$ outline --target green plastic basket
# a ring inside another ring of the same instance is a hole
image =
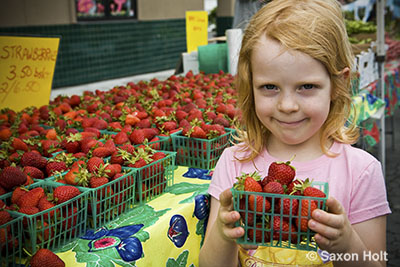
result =
[[[315,232],[307,228],[307,230],[302,230],[298,227],[298,222],[307,222],[311,216],[301,216],[294,208],[298,202],[298,210],[300,210],[302,205],[308,204],[311,201],[315,201],[319,209],[325,210],[329,191],[328,183],[324,182],[313,182],[312,185],[324,192],[327,197],[323,198],[299,196],[295,195],[261,193],[255,192],[240,191],[233,188],[231,190],[233,195],[234,209],[240,213],[241,219],[235,223],[236,227],[240,226],[244,228],[245,234],[241,238],[237,239],[237,243],[243,244],[286,248],[312,251],[317,251],[317,244],[314,239]],[[251,202],[256,205],[256,200],[251,195],[262,196],[262,212],[253,211],[250,207]],[[286,213],[283,212],[283,202],[287,202],[290,211]],[[275,219],[280,228],[274,230],[273,223]],[[287,228],[282,227],[284,220],[289,224]],[[269,202],[271,209],[265,210]],[[307,205],[308,213],[310,213],[310,205]]]
[[[136,192],[135,197],[139,204],[145,203],[159,196],[164,192],[166,188],[173,185],[174,179],[175,162],[176,152],[166,151],[160,151],[167,155],[163,158],[158,160],[143,167],[139,168],[123,167],[123,169],[130,169],[135,171],[136,177]]]
[[[30,215],[25,214],[14,211],[10,211],[10,213],[23,217],[22,226],[23,224],[23,247],[33,255],[39,248],[46,248],[51,250],[55,250],[63,245],[72,241],[86,232],[87,228],[88,194],[81,190],[81,194],[66,202],[59,204],[52,208]],[[28,189],[32,189],[40,186],[46,191],[44,192],[52,193],[55,188],[61,185],[52,181],[43,181],[32,184]],[[11,197],[5,199],[9,205],[11,201]]]
[[[7,266],[18,266],[21,261],[23,255],[22,252],[22,247],[23,239],[22,235],[23,231],[22,221],[23,217],[15,214],[10,213],[13,218],[12,220],[0,226],[0,234],[3,240],[0,244],[0,267]],[[5,198],[0,198],[4,201],[5,201]]]
[[[172,136],[173,144],[173,150],[177,152],[176,159],[176,164],[178,165],[191,167],[195,168],[206,169],[213,169],[215,166],[224,149],[232,145],[230,141],[231,131],[226,131],[226,133],[218,137],[209,140],[207,139],[203,139],[187,137],[181,134]]]
[[[161,150],[170,151],[174,151],[173,148],[173,142],[172,137],[177,135],[181,134],[182,130],[176,132],[169,134],[171,135],[166,136],[158,135],[159,138],[164,141],[163,144],[163,145]]]
[[[102,226],[118,217],[120,215],[132,209],[135,204],[136,170],[125,169],[126,174],[101,186],[96,188],[78,187],[85,191],[89,192],[88,227],[93,229],[97,229]]]

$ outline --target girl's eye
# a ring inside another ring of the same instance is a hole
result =
[[[274,85],[270,84],[265,84],[267,85],[264,85],[261,87],[267,90],[275,90],[278,88]]]
[[[302,85],[300,89],[302,89],[309,90],[314,88],[315,86],[312,84],[306,84]]]

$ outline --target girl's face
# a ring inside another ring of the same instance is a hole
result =
[[[308,144],[314,147],[320,145],[319,133],[321,128],[328,116],[331,98],[330,99],[331,91],[330,78],[328,72],[322,64],[305,53],[294,51],[283,51],[280,43],[263,35],[255,47],[251,57],[251,64],[256,115],[265,127],[272,133],[268,143],[274,142],[274,147],[287,147],[287,146]]]

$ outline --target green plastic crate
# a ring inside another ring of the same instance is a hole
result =
[[[132,209],[135,206],[136,170],[124,170],[126,174],[101,186],[96,188],[78,187],[89,192],[88,226],[93,229],[97,229],[102,226],[118,217],[120,215]]]
[[[23,224],[23,247],[33,255],[39,248],[46,248],[51,250],[55,250],[65,244],[67,244],[86,232],[87,228],[88,194],[81,190],[81,194],[66,202],[59,204],[52,208],[30,215],[25,214],[14,211],[10,211],[10,213],[23,217],[22,226]],[[32,184],[29,189],[40,187],[44,188],[45,192],[52,193],[55,188],[61,185],[52,181],[42,181]],[[11,200],[11,196],[5,200],[10,204]]]
[[[241,238],[237,239],[237,243],[243,244],[286,248],[312,251],[317,251],[317,244],[314,239],[315,232],[307,228],[306,232],[297,227],[297,222],[308,220],[311,216],[305,217],[293,210],[296,200],[298,203],[298,210],[300,210],[302,204],[304,204],[303,200],[315,201],[319,209],[325,210],[326,206],[326,202],[329,192],[328,183],[324,182],[313,182],[312,185],[325,193],[326,197],[322,198],[291,195],[262,193],[241,191],[232,188],[231,190],[233,195],[234,209],[240,213],[241,219],[235,223],[235,227],[244,227],[245,233]],[[263,200],[263,211],[268,204],[264,200],[268,200],[271,208],[266,212],[251,211],[250,206],[252,200],[255,205],[255,198],[250,198],[250,195],[261,196]],[[282,220],[289,222],[289,229],[273,231],[273,224],[274,218],[279,218],[280,222],[280,228],[282,228]],[[284,200],[288,198],[290,210],[289,214],[284,214],[282,204]],[[308,205],[308,212],[311,207]]]
[[[18,266],[21,261],[23,256],[22,249],[23,238],[22,236],[23,230],[22,221],[23,217],[15,214],[10,214],[13,218],[12,220],[0,226],[0,235],[4,238],[4,242],[0,243],[0,267],[7,266]],[[1,196],[4,198],[0,198],[4,201],[5,197]]]
[[[206,169],[213,169],[222,153],[225,148],[231,146],[232,144],[230,140],[231,131],[226,131],[226,133],[218,137],[209,140],[207,139],[203,139],[187,137],[181,134],[172,136],[173,146],[173,151],[177,151],[176,160],[176,164],[178,165],[191,167],[195,168]]]
[[[163,158],[140,168],[123,167],[123,169],[131,169],[136,171],[136,190],[135,197],[139,204],[145,203],[159,196],[164,192],[165,188],[173,185],[174,179],[175,162],[176,152],[166,151],[160,151],[167,155]]]

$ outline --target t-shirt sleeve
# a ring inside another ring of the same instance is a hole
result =
[[[379,161],[373,160],[367,167],[358,178],[353,186],[354,190],[353,189],[350,205],[349,219],[352,224],[361,222],[380,216],[391,213],[387,199],[386,188],[381,165]]]
[[[225,190],[232,187],[234,182],[235,172],[235,166],[234,159],[232,151],[232,148],[228,148],[223,151],[215,167],[210,184],[208,191],[209,194],[219,200],[219,195]]]

